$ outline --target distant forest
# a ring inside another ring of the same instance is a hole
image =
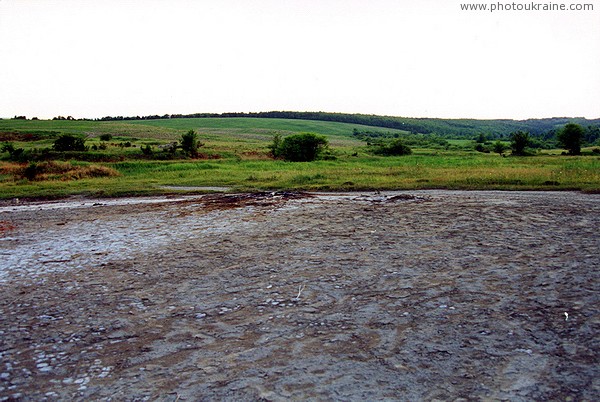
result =
[[[594,119],[558,117],[539,119],[518,120],[502,119],[493,120],[463,119],[413,118],[358,114],[315,112],[271,111],[269,112],[243,113],[211,113],[175,114],[126,117],[119,116],[115,117],[109,116],[97,120],[103,121],[126,120],[144,120],[186,118],[230,118],[234,117],[253,118],[273,118],[329,121],[356,124],[402,130],[413,133],[426,134],[434,134],[442,138],[465,139],[472,139],[482,135],[489,139],[505,139],[514,131],[525,131],[542,140],[547,140],[555,137],[557,131],[568,123],[577,123],[586,129],[586,141],[591,144],[600,142],[600,119]]]

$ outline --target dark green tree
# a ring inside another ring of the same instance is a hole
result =
[[[193,130],[189,130],[187,133],[183,134],[180,141],[181,147],[183,151],[187,156],[194,157],[198,157],[198,148],[203,145],[199,142],[198,138],[198,134]]]
[[[324,136],[320,136],[313,133],[301,133],[285,137],[276,151],[285,161],[304,162],[312,161],[316,159],[324,148],[328,145],[328,141]]]
[[[567,123],[563,129],[558,132],[557,137],[558,142],[561,147],[568,150],[568,155],[581,155],[581,146],[585,133],[585,129],[581,126],[577,124],[573,123]]]
[[[525,149],[529,144],[530,140],[529,133],[524,131],[517,131],[510,134],[511,148],[513,155],[522,156],[526,155]]]
[[[485,134],[481,133],[475,138],[475,142],[483,144],[484,143],[487,141]]]
[[[492,146],[493,153],[494,152],[500,154],[498,155],[503,155],[503,154],[506,149],[506,145],[502,142],[499,140],[497,140]]]
[[[271,153],[274,158],[279,158],[281,155],[281,153],[282,137],[280,133],[276,133],[273,137],[273,139],[272,143],[269,147]]]
[[[53,145],[53,149],[60,152],[71,151],[86,151],[85,140],[84,138],[71,135],[67,134],[63,134],[54,141]]]

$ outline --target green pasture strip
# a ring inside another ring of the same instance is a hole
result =
[[[151,125],[141,126],[119,121],[109,121],[105,122],[99,121],[77,120],[24,120],[0,119],[0,132],[30,132],[41,133],[46,132],[55,136],[62,134],[80,135],[89,138],[97,137],[103,134],[111,134],[116,137],[123,137],[128,139],[137,138],[150,138],[166,140],[174,140],[180,135],[179,131],[171,128]]]
[[[183,118],[178,119],[143,120],[135,121],[106,121],[28,120],[0,120],[0,132],[48,132],[51,137],[42,141],[26,142],[15,142],[16,146],[28,149],[34,147],[46,147],[51,146],[53,138],[61,134],[69,134],[85,136],[90,146],[103,134],[112,134],[113,138],[110,143],[125,141],[136,141],[140,143],[177,141],[183,133],[194,128],[199,134],[199,140],[205,144],[204,150],[224,152],[224,156],[230,156],[234,154],[258,150],[265,151],[274,134],[279,133],[285,135],[301,132],[312,132],[328,136],[332,147],[362,146],[363,142],[352,137],[353,129],[366,130],[373,130],[373,127],[345,123],[299,120],[252,118]],[[381,129],[386,132],[405,133],[403,130]]]
[[[275,189],[286,189],[324,191],[426,189],[432,188],[498,190],[569,190],[600,191],[600,157],[535,156],[531,157],[502,157],[493,154],[465,153],[433,154],[426,150],[416,150],[415,154],[402,157],[345,156],[333,161],[300,162],[296,163],[270,160],[248,160],[240,159],[157,161],[138,160],[103,164],[119,171],[122,176],[111,178],[98,178],[73,181],[44,181],[40,182],[14,181],[4,175],[0,184],[0,198],[49,197],[60,197],[73,194],[83,194],[101,196],[115,196],[145,194],[158,194],[170,192],[161,186],[181,186],[200,187],[209,186],[230,187],[235,191],[253,191]]]
[[[369,131],[378,131],[396,133],[408,133],[405,131],[367,126],[357,124],[309,120],[280,119],[260,118],[182,118],[180,119],[169,119],[149,120],[131,121],[130,124],[137,125],[143,125],[181,130],[195,129],[202,133],[202,130],[225,130],[241,131],[249,133],[260,134],[270,137],[276,133],[288,134],[304,132],[311,132],[323,135],[352,137],[353,129]]]

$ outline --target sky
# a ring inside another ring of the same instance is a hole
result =
[[[600,118],[600,0],[582,0],[594,6],[594,11],[488,10],[499,2],[487,2],[488,11],[461,11],[462,0],[35,0],[0,0],[0,117],[19,115],[44,119],[60,115],[81,118],[118,116],[267,111],[278,110],[359,113],[410,117],[508,119],[556,117]],[[513,3],[506,0],[500,4],[523,6],[532,2]]]

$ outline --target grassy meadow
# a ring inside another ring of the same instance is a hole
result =
[[[596,155],[562,156],[560,150],[548,150],[529,157],[501,156],[497,154],[476,152],[470,140],[449,140],[449,146],[413,147],[413,155],[395,157],[375,156],[369,153],[365,143],[352,135],[353,130],[377,130],[406,135],[403,131],[335,122],[254,118],[212,118],[96,122],[86,121],[0,120],[0,143],[10,142],[16,147],[27,149],[51,147],[54,139],[62,133],[86,136],[86,146],[102,145],[99,136],[111,133],[112,138],[103,150],[88,151],[95,161],[71,160],[73,166],[101,165],[118,173],[109,177],[87,177],[67,180],[59,177],[36,180],[15,177],[10,171],[27,165],[8,161],[7,153],[0,154],[0,199],[36,197],[61,197],[77,194],[96,196],[113,196],[174,193],[173,186],[198,187],[229,187],[233,191],[249,191],[287,189],[324,191],[416,189],[442,188],[449,189],[522,190],[579,190],[593,192],[600,191],[600,157]],[[334,160],[320,160],[313,162],[287,162],[271,159],[268,147],[275,133],[286,135],[301,132],[311,132],[327,136]],[[198,159],[157,160],[141,156],[141,146],[159,147],[175,141],[190,129],[196,130],[203,145]],[[23,134],[34,135],[25,141]]]

